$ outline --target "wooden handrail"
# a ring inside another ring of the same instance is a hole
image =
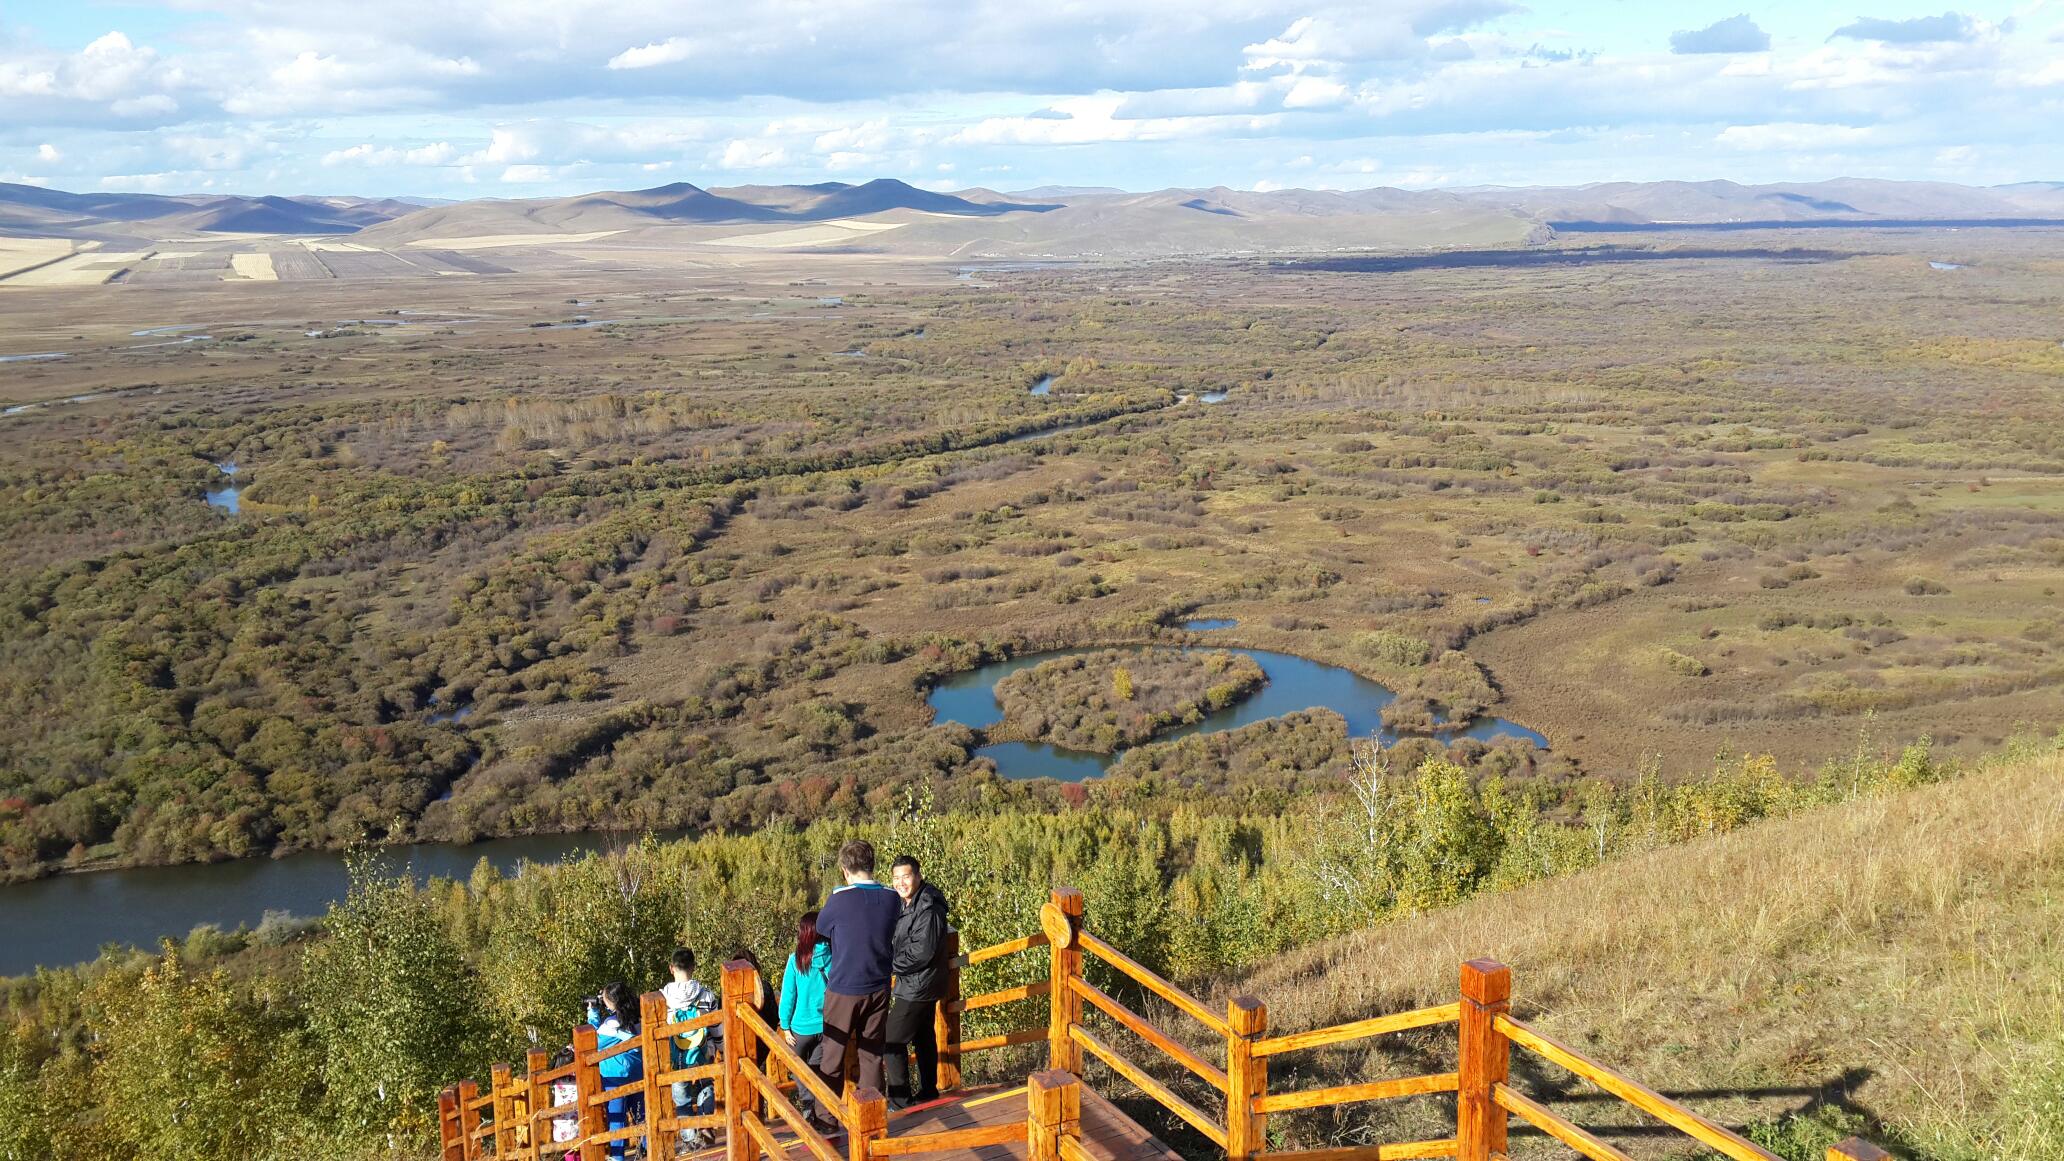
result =
[[[1050,939],[1043,933],[1035,933],[1030,935],[1006,941],[959,956],[950,962],[955,966],[964,967],[1020,952],[1048,946]]]
[[[651,1076],[651,1080],[662,1085],[703,1080],[713,1080],[722,1076],[723,1070],[722,1063],[702,1064],[674,1070],[661,1071]]]
[[[1424,1075],[1287,1093],[1271,1094],[1256,1101],[1256,1110],[1267,1113],[1388,1099],[1432,1093],[1456,1092],[1460,1080],[1457,1073]]]
[[[1456,1139],[1450,1138],[1395,1144],[1385,1144],[1369,1146],[1333,1147],[1268,1152],[1261,1155],[1262,1161],[1417,1161],[1421,1159],[1455,1157],[1458,1147]]]
[[[1580,1153],[1591,1161],[1631,1161],[1628,1155],[1551,1110],[1505,1084],[1494,1086],[1493,1095],[1497,1104]]]
[[[1304,1032],[1287,1034],[1257,1041],[1252,1050],[1255,1056],[1268,1056],[1292,1051],[1331,1046],[1352,1041],[1444,1023],[1458,1022],[1460,1015],[1460,1003],[1456,1002],[1337,1025]]]
[[[756,1010],[742,1004],[734,1012],[738,1019],[757,1036],[772,1058],[780,1060],[800,1084],[807,1088],[824,1112],[838,1119],[849,1130],[853,1127],[847,1115],[844,1101],[826,1085],[816,1073],[766,1022]],[[750,1066],[749,1061],[740,1067]]]
[[[1175,1114],[1221,1148],[1226,1146],[1226,1132],[1200,1110],[1132,1062],[1123,1057],[1077,1023],[1069,1028],[1069,1033],[1072,1039],[1144,1093]]]
[[[1106,963],[1200,1022],[1220,1037],[1230,1035],[1229,1025],[1186,992],[1132,959],[1107,942],[1085,930],[1079,936],[1081,945]]]
[[[646,1086],[643,1077],[631,1080],[616,1087],[599,1091],[588,1099],[588,1104],[606,1104],[608,1101],[641,1094]]]
[[[1735,1161],[1783,1161],[1777,1155],[1648,1088],[1621,1075],[1506,1015],[1495,1017],[1492,1027],[1512,1042],[1531,1051],[1669,1125]]]
[[[748,1110],[739,1115],[740,1124],[747,1134],[751,1136],[768,1155],[781,1161],[790,1161],[790,1154],[773,1135],[771,1131],[756,1113]]]
[[[952,1046],[961,1053],[967,1053],[1020,1045],[1041,1041],[1047,1039],[1047,1028],[1031,1028],[958,1042]],[[943,1045],[941,1051],[946,1051]]]
[[[1025,999],[1047,996],[1051,989],[1051,980],[1042,980],[955,1001],[946,1006],[949,1011],[968,1012]]]
[[[1425,1158],[1491,1161],[1505,1157],[1508,1119],[1515,1116],[1592,1161],[1628,1161],[1627,1154],[1508,1084],[1512,1046],[1524,1048],[1734,1161],[1782,1161],[1775,1154],[1511,1017],[1511,971],[1490,959],[1463,964],[1460,1001],[1269,1037],[1266,1005],[1252,996],[1234,996],[1222,1017],[1187,992],[1085,929],[1082,894],[1063,888],[1041,909],[1041,932],[957,956],[958,933],[950,933],[938,1020],[941,1091],[957,1087],[963,1053],[1046,1041],[1049,1066],[1028,1084],[1025,1121],[889,1137],[884,1100],[869,1088],[842,1099],[760,1014],[755,994],[765,983],[748,963],[725,964],[724,1004],[718,1011],[667,1023],[661,993],[643,995],[639,1035],[603,1050],[591,1025],[574,1029],[574,1062],[548,1069],[544,1051],[529,1051],[523,1077],[497,1064],[486,1090],[470,1079],[445,1088],[437,1098],[441,1161],[554,1161],[557,1153],[578,1151],[582,1161],[603,1161],[605,1145],[644,1137],[649,1156],[663,1156],[666,1134],[690,1128],[725,1126],[731,1159],[791,1158],[799,1141],[812,1161],[858,1161],[1023,1145],[1029,1161],[1090,1161],[1080,1137],[1080,1066],[1086,1052],[1225,1152],[1228,1161],[1414,1161]],[[1267,1151],[1267,1119],[1271,1114],[1446,1092],[1457,1093],[1454,1138],[1382,1145]],[[1457,1024],[1458,1070],[1290,1092],[1269,1092],[1269,1058],[1283,1053],[1333,1047],[1384,1035],[1447,1024]],[[1198,1022],[1224,1042],[1226,1067],[1219,1066],[1082,976],[1086,954]],[[1083,1021],[1085,1002],[1223,1095],[1224,1125],[1092,1032]],[[1040,948],[1049,949],[1047,977],[962,999],[958,985],[962,967]],[[959,1015],[1042,998],[1048,1002],[1045,1025],[969,1039],[959,1035]],[[724,1060],[672,1069],[673,1036],[723,1027]],[[717,1112],[673,1116],[668,1085],[704,1083],[720,1094]],[[610,1131],[604,1124],[603,1105],[639,1093],[646,1099],[646,1121]],[[600,1062],[643,1050],[641,1078],[604,1089]],[[837,1147],[800,1109],[803,1092],[847,1132],[844,1148]],[[1829,1161],[1884,1161],[1885,1155],[1858,1139],[1830,1150]],[[571,1115],[579,1119],[574,1141],[548,1142],[546,1123]],[[573,1100],[547,1106],[553,1085],[572,1081]],[[776,1137],[776,1124],[794,1131],[794,1142]]]
[[[752,1061],[741,1061],[740,1068],[742,1073],[767,1101],[769,1106],[784,1120],[802,1143],[821,1161],[842,1161],[839,1153],[777,1085],[773,1084],[766,1075]]]
[[[901,1137],[885,1137],[872,1142],[867,1150],[870,1157],[880,1157],[964,1150],[1026,1143],[1027,1123],[1020,1121],[990,1126],[983,1126]]]
[[[633,1051],[639,1050],[642,1046],[639,1038],[634,1037],[619,1042],[606,1049],[598,1049],[590,1053],[583,1053],[578,1058],[579,1063],[586,1065],[591,1064],[598,1064],[602,1061]]]
[[[1132,1012],[1100,989],[1079,978],[1068,980],[1070,987],[1130,1031],[1223,1093],[1230,1087],[1227,1073],[1200,1058],[1187,1048],[1150,1026],[1144,1018]]]
[[[720,1026],[723,1020],[723,1011],[719,1009],[690,1019],[673,1023],[661,1024],[653,1028],[653,1033],[660,1037],[670,1037],[694,1030]]]

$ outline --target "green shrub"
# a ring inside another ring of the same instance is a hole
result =
[[[1669,648],[1661,648],[1658,653],[1667,668],[1678,675],[1688,677],[1706,677],[1710,672],[1709,668],[1698,659]]]
[[[1353,645],[1364,656],[1381,663],[1403,667],[1416,667],[1425,665],[1431,659],[1431,645],[1423,639],[1387,630],[1377,630],[1356,634]]]

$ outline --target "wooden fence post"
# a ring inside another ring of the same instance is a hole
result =
[[[607,1147],[590,1139],[607,1131],[605,1108],[591,1099],[602,1091],[598,1062],[594,1057],[599,1047],[596,1027],[584,1024],[574,1029],[573,1044],[575,1053],[574,1070],[577,1098],[577,1122],[580,1139],[580,1161],[603,1161]]]
[[[1892,1161],[1892,1154],[1860,1138],[1852,1137],[1828,1148],[1825,1161]]]
[[[1493,1088],[1508,1079],[1510,1042],[1493,1027],[1494,1018],[1508,1011],[1511,988],[1510,968],[1491,959],[1465,961],[1461,968],[1457,1118],[1458,1161],[1490,1161],[1494,1156],[1503,1157],[1507,1147],[1507,1114],[1493,1099]]]
[[[1069,1035],[1069,1029],[1081,1021],[1081,996],[1070,984],[1082,975],[1082,956],[1077,939],[1085,912],[1082,892],[1072,888],[1055,888],[1041,912],[1041,925],[1050,942],[1049,1068],[1079,1075],[1082,1068],[1082,1050]]]
[[[1266,1006],[1254,996],[1235,996],[1228,1002],[1227,1021],[1230,1030],[1227,1042],[1227,1155],[1230,1161],[1249,1161],[1265,1150],[1267,1115],[1255,1112],[1255,1102],[1267,1093],[1267,1058],[1253,1055],[1253,1044],[1265,1034],[1267,1023]]]
[[[551,1105],[549,1085],[538,1078],[550,1068],[550,1054],[541,1049],[530,1049],[526,1055],[526,1085],[527,1099],[521,1128],[522,1138],[519,1144],[522,1148],[522,1155],[532,1161],[543,1161],[551,1129],[539,1126],[537,1114]]]
[[[1027,1161],[1061,1161],[1063,1138],[1080,1139],[1080,1082],[1074,1074],[1058,1070],[1044,1070],[1030,1075],[1027,1091]]]
[[[511,1067],[506,1064],[496,1064],[491,1067],[492,1115],[494,1128],[493,1139],[494,1143],[493,1154],[497,1161],[510,1161],[514,1150],[512,1109],[516,1091],[511,1079]]]
[[[480,1144],[475,1132],[480,1128],[481,1119],[477,1103],[479,1095],[477,1082],[469,1079],[458,1082],[456,1095],[459,1118],[458,1128],[463,1157],[470,1161],[476,1161],[480,1156]]]
[[[848,1161],[869,1161],[869,1150],[873,1142],[887,1136],[887,1107],[885,1097],[874,1088],[857,1088],[848,1097],[849,1124]]]
[[[961,953],[961,940],[958,932],[949,930],[945,935],[940,955],[944,962],[939,999],[935,1009],[934,1035],[937,1046],[937,1075],[933,1078],[936,1092],[944,1093],[960,1089],[962,1082],[959,1045],[961,1037],[962,1016],[955,1005],[963,998],[961,983],[962,970],[958,960]]]
[[[647,1157],[657,1159],[671,1156],[673,1149],[662,1147],[675,1114],[669,1085],[659,1082],[657,1078],[671,1069],[671,1038],[658,1035],[656,1031],[668,1022],[669,1010],[662,992],[643,993],[640,999],[640,1034],[644,1095]]]
[[[757,1038],[737,1015],[739,1008],[754,1008],[758,971],[750,962],[736,959],[724,964],[721,985],[724,1020],[724,1078],[723,1109],[725,1116],[727,1161],[755,1161],[759,1154],[758,1144],[744,1129],[744,1115],[756,1105],[753,1099],[755,1091],[745,1077],[743,1065],[753,1062]]]
[[[440,1091],[438,1099],[439,1115],[440,1155],[443,1161],[464,1161],[464,1148],[459,1136],[458,1098],[456,1086],[448,1086]]]

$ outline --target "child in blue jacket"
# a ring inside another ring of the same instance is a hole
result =
[[[598,1049],[605,1050],[640,1037],[638,998],[626,982],[616,981],[606,986],[599,997],[602,1005],[600,1011],[591,1000],[587,1013],[588,1022],[596,1028]],[[617,1088],[642,1078],[642,1049],[633,1048],[600,1061],[598,1069],[604,1090]],[[606,1104],[606,1127],[613,1132],[643,1120],[642,1094],[630,1094],[610,1099]],[[627,1143],[621,1139],[610,1142],[608,1148],[611,1161],[623,1161]]]

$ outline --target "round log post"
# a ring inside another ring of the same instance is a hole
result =
[[[532,1161],[542,1161],[544,1148],[541,1142],[550,1135],[549,1129],[540,1128],[536,1114],[551,1106],[549,1086],[538,1078],[550,1068],[550,1054],[541,1049],[531,1049],[526,1054],[526,1069],[525,1088],[527,1097],[520,1127],[518,1145],[521,1155]]]
[[[961,982],[962,969],[958,961],[961,953],[961,939],[958,932],[949,930],[944,937],[941,953],[943,964],[939,999],[935,1009],[934,1035],[938,1050],[937,1058],[936,1091],[943,1093],[958,1090],[962,1083],[959,1043],[961,1039],[962,1016],[955,1006],[963,997]]]
[[[470,1161],[476,1161],[481,1155],[481,1143],[476,1134],[482,1122],[477,1102],[479,1097],[479,1085],[469,1078],[458,1083],[456,1093],[459,1122],[458,1128],[463,1157]]]
[[[657,1034],[668,1022],[669,1009],[662,993],[654,991],[643,994],[640,999],[640,1043],[644,1094],[647,1158],[663,1158],[671,1155],[672,1147],[661,1147],[666,1143],[675,1113],[671,1100],[671,1087],[656,1079],[671,1069],[671,1038]]]
[[[1071,1028],[1081,1021],[1081,996],[1070,984],[1082,975],[1082,955],[1076,935],[1081,931],[1085,911],[1083,895],[1078,889],[1056,887],[1041,912],[1042,928],[1050,940],[1049,1068],[1079,1075],[1082,1069],[1082,1051],[1069,1034]]]
[[[512,1070],[508,1064],[496,1064],[491,1067],[491,1079],[494,1155],[499,1161],[509,1161],[514,1151],[514,1123],[513,1108],[516,1097],[516,1087],[512,1081]]]
[[[1491,959],[1467,960],[1461,967],[1461,1008],[1459,1026],[1459,1080],[1457,1104],[1457,1161],[1487,1161],[1505,1154],[1507,1146],[1507,1114],[1493,1099],[1493,1087],[1508,1080],[1510,1042],[1492,1026],[1495,1018],[1509,1010],[1511,979],[1510,968]]]
[[[592,1138],[607,1131],[605,1107],[592,1099],[603,1091],[596,1054],[599,1049],[597,1031],[593,1025],[583,1024],[574,1029],[573,1045],[575,1052],[574,1074],[577,1096],[577,1123],[580,1136],[580,1161],[603,1161],[606,1155],[606,1145],[595,1142]]]
[[[448,1086],[440,1091],[438,1099],[439,1117],[440,1152],[442,1161],[464,1161],[464,1148],[459,1136],[458,1098],[456,1086]]]
[[[1253,1055],[1253,1045],[1265,1035],[1267,1024],[1266,1006],[1254,996],[1235,996],[1228,1002],[1227,1021],[1230,1031],[1227,1040],[1227,1156],[1230,1161],[1250,1161],[1266,1147],[1266,1114],[1255,1112],[1255,1102],[1267,1092],[1267,1058]]]
[[[1860,1138],[1852,1137],[1828,1148],[1825,1161],[1894,1161],[1890,1153]]]
[[[759,1154],[758,1144],[744,1129],[744,1115],[755,1107],[755,1091],[745,1077],[743,1065],[753,1062],[757,1040],[754,1034],[737,1015],[740,1008],[753,1009],[756,999],[757,969],[747,961],[735,960],[724,964],[721,985],[724,1019],[724,1078],[723,1111],[725,1116],[727,1161],[755,1161]]]

